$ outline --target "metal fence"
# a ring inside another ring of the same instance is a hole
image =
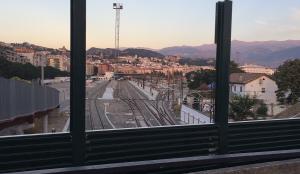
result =
[[[14,118],[24,116],[31,115],[35,113],[49,110],[54,108],[59,105],[59,91],[53,88],[49,87],[44,87],[35,82],[30,83],[28,82],[17,80],[7,79],[0,77],[0,121],[8,120]]]

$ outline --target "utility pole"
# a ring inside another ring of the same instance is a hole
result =
[[[44,68],[46,63],[46,59],[45,55],[39,55],[42,56],[38,59],[40,59],[39,62],[40,60],[41,72],[41,83],[40,81],[41,86],[44,86]]]
[[[181,87],[180,94],[180,100],[181,98],[180,105],[183,101],[183,76],[181,73],[180,78],[180,89]]]
[[[143,89],[145,89],[145,74],[143,74],[142,85]]]
[[[167,89],[168,89],[167,92],[168,102],[170,97],[168,96],[170,95],[169,91],[170,79],[170,74],[168,70],[168,75],[167,80],[168,78]]]

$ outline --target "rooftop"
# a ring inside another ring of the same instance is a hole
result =
[[[246,84],[263,76],[267,76],[266,74],[258,73],[232,73],[230,76],[230,83],[239,84]]]

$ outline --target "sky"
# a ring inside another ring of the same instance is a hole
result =
[[[213,43],[214,38],[215,12],[215,4],[218,0],[116,0],[124,5],[124,9],[121,13],[120,47],[141,47],[157,49],[173,46],[181,46],[183,45],[194,46]],[[63,46],[69,48],[70,42],[70,0],[0,0],[0,41],[11,43],[14,42],[27,42],[53,48],[59,48]],[[232,39],[235,40],[252,41],[300,39],[300,0],[233,0],[233,16]],[[115,14],[112,8],[112,4],[115,0],[87,0],[87,48],[94,47],[105,48],[114,47],[114,36]]]

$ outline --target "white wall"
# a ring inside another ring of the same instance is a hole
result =
[[[247,84],[246,83],[245,90],[248,94],[248,95],[252,96],[256,95],[256,98],[259,99],[263,100],[266,104],[272,104],[270,103],[276,104],[277,102],[276,93],[275,93],[278,89],[276,82],[265,76],[263,76],[259,78]],[[265,92],[263,94],[262,89],[263,88],[265,88]]]
[[[198,124],[209,124],[210,122],[210,118],[207,116],[185,105],[182,105],[181,108],[181,121],[185,123],[186,124],[191,124],[189,125]]]
[[[245,94],[245,85],[243,84],[232,84],[231,86],[230,84],[231,90],[232,93],[237,95],[244,96]],[[240,89],[242,88],[242,93]],[[235,89],[237,90],[234,90]]]
[[[232,94],[234,94],[242,96],[249,95],[247,96],[254,97],[254,96],[258,99],[262,100],[267,104],[275,104],[277,103],[276,92],[278,89],[276,82],[272,80],[268,77],[267,76],[263,76],[259,78],[246,84],[231,84],[230,86]],[[262,89],[265,88],[265,92],[262,92]],[[240,87],[242,87],[242,92],[240,92]],[[234,91],[234,87],[236,87],[236,91]]]

